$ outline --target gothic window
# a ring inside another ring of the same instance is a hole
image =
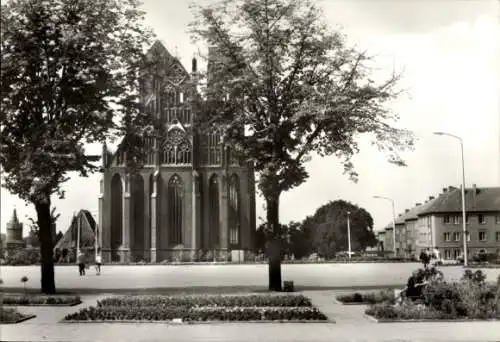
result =
[[[202,140],[201,153],[202,151],[201,160],[202,164],[207,165],[222,165],[222,151],[221,136],[219,131],[216,130],[210,133],[205,134]]]
[[[217,176],[213,175],[209,181],[209,218],[210,246],[212,249],[219,245],[219,185]]]
[[[154,138],[146,138],[145,146],[146,160],[146,165],[154,165],[155,163],[155,143]]]
[[[182,243],[182,235],[183,207],[182,203],[183,197],[183,184],[181,179],[177,174],[171,177],[168,183],[168,222],[169,236],[170,244],[177,245]]]
[[[233,148],[231,148],[229,153],[230,165],[237,166],[241,163],[239,163],[239,158],[235,152]]]
[[[238,176],[235,174],[230,177],[229,183],[229,241],[230,245],[238,245],[239,241],[240,222],[239,217],[240,217],[239,180]]]
[[[164,146],[162,156],[162,164],[170,164],[183,165],[191,163],[192,153],[191,143],[187,139],[184,133],[179,129],[172,129],[168,134],[168,136],[164,143]]]

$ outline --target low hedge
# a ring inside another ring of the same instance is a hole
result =
[[[14,323],[25,318],[30,317],[19,312],[15,309],[13,308],[8,308],[0,307],[0,323]]]
[[[118,306],[132,306],[136,307],[153,306],[160,306],[164,307],[175,306],[184,306],[188,307],[205,306],[243,307],[311,307],[312,303],[308,298],[302,295],[209,295],[172,296],[149,296],[139,295],[137,296],[130,296],[110,297],[97,302],[97,307]]]
[[[263,307],[259,308],[253,307],[198,307],[176,306],[169,307],[159,306],[141,306],[137,307],[127,306],[120,306],[116,307],[112,306],[85,308],[76,313],[70,314],[65,317],[65,321],[121,321],[136,320],[140,321],[144,320],[151,321],[169,321],[175,319],[182,319],[182,321],[263,321],[267,320],[271,321],[286,320],[327,320],[327,317],[314,307]]]
[[[55,296],[47,295],[35,295],[3,294],[1,302],[5,305],[47,305],[47,306],[54,305],[71,305],[81,303],[81,300],[79,296],[65,295],[59,295]]]
[[[382,291],[363,293],[358,292],[342,295],[336,297],[340,302],[345,303],[373,304],[386,302],[389,303],[394,304],[396,299],[395,298],[394,291],[390,290],[384,290]]]

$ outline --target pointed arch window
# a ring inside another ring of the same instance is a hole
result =
[[[168,134],[167,138],[164,143],[164,146],[162,156],[162,164],[166,164],[185,165],[191,164],[192,156],[192,148],[191,144],[188,140],[184,132],[179,129],[172,129]]]
[[[210,248],[216,248],[219,244],[219,227],[220,223],[219,208],[219,184],[217,175],[214,174],[209,181],[209,221],[210,243],[209,241]]]
[[[229,244],[234,246],[239,244],[240,236],[240,195],[239,180],[238,175],[234,174],[230,177],[229,184]]]
[[[210,165],[217,166],[222,164],[222,152],[221,135],[219,130],[215,130],[212,132],[208,133],[203,136],[201,146],[201,160],[202,164],[206,165]]]
[[[168,222],[169,236],[170,244],[177,245],[182,243],[183,207],[183,183],[181,179],[178,175],[173,175],[170,179],[168,183]]]

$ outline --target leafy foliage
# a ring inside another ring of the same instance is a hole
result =
[[[0,162],[5,171],[4,187],[22,199],[35,205],[41,247],[42,269],[42,290],[47,293],[55,291],[53,270],[50,205],[52,195],[65,196],[59,185],[68,180],[68,172],[75,171],[84,176],[100,168],[93,163],[100,157],[85,154],[84,144],[104,141],[111,137],[141,134],[145,116],[138,106],[140,68],[143,58],[143,48],[149,43],[150,33],[142,24],[143,13],[138,10],[139,0],[85,0],[81,1],[63,0],[12,0],[1,4],[1,53],[0,144]]]
[[[252,163],[259,174],[258,187],[266,201],[267,223],[271,232],[269,254],[269,289],[281,291],[279,200],[282,193],[300,185],[309,177],[304,166],[314,152],[320,155],[334,155],[342,159],[345,171],[353,180],[358,179],[351,159],[358,151],[357,137],[364,133],[372,133],[375,145],[388,152],[390,161],[400,165],[405,165],[398,153],[413,145],[413,137],[409,132],[390,126],[398,117],[387,108],[387,103],[399,95],[396,85],[399,76],[393,74],[380,84],[372,79],[371,56],[347,45],[345,36],[339,32],[331,31],[324,22],[321,9],[315,2],[308,0],[222,0],[214,4],[197,8],[197,18],[192,25],[193,37],[209,46],[207,75],[200,75],[205,82],[194,108],[201,113],[198,126],[209,128],[215,121],[224,128],[224,141],[233,147],[235,154]]]

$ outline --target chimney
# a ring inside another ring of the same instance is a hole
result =
[[[408,213],[410,210],[409,209],[405,209],[405,213]]]
[[[448,192],[447,191],[447,188],[443,188],[442,191],[444,193]]]
[[[472,204],[475,208],[476,207],[477,195],[477,189],[476,184],[473,184],[472,187]]]

